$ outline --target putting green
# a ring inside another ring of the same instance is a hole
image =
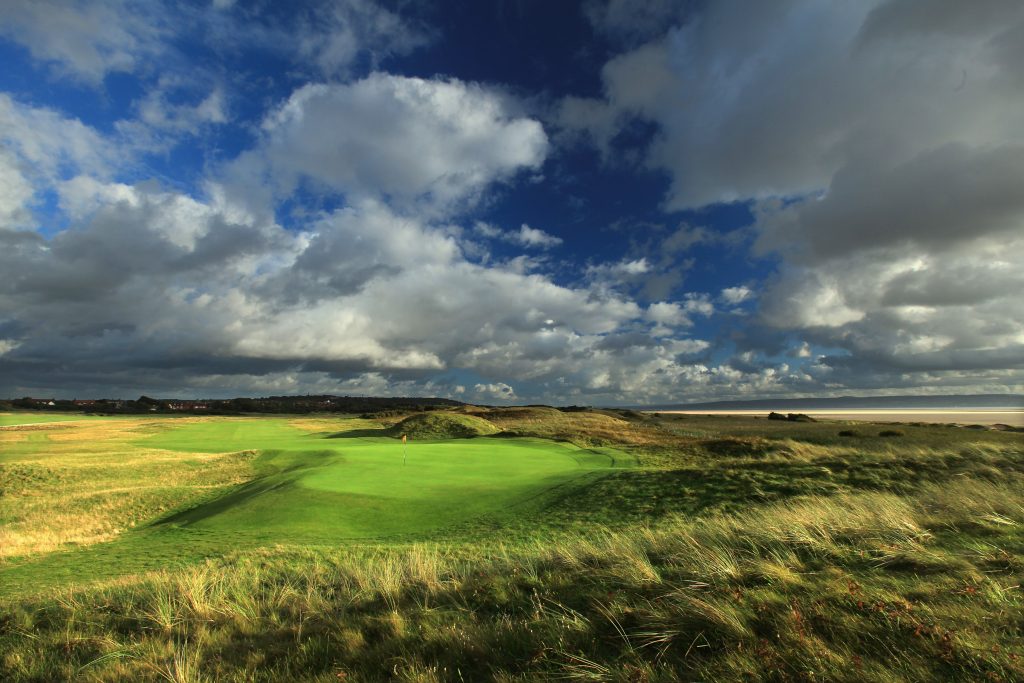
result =
[[[191,452],[259,451],[253,464],[258,476],[251,482],[214,501],[161,520],[158,524],[209,534],[219,533],[260,538],[268,542],[326,542],[348,539],[417,535],[482,517],[502,517],[521,507],[542,504],[546,496],[577,480],[615,465],[617,454],[535,439],[483,438],[436,441],[409,441],[404,452],[401,442],[369,430],[311,433],[295,428],[282,418],[257,420],[222,420],[177,424],[140,442],[148,447]]]

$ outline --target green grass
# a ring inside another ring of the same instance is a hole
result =
[[[94,416],[88,416],[76,413],[66,414],[44,413],[15,412],[17,413],[0,413],[0,427],[13,425],[40,424],[55,422],[76,421],[92,419],[98,419]]]
[[[238,486],[211,488],[206,495],[186,496],[168,512],[120,533],[113,541],[44,556],[13,557],[0,570],[0,595],[46,589],[74,577],[106,580],[126,573],[158,569],[169,563],[190,563],[236,550],[281,544],[330,545],[354,541],[403,541],[427,538],[453,526],[494,525],[544,507],[552,498],[632,461],[629,457],[607,450],[587,450],[569,444],[526,438],[481,438],[446,441],[409,440],[404,446],[381,428],[368,429],[364,423],[342,420],[327,423],[322,431],[302,430],[286,419],[219,419],[211,420],[158,420],[141,426],[142,437],[128,443],[153,454],[218,455],[232,462],[243,461],[251,476]],[[48,445],[30,439],[20,444],[23,461],[0,470],[7,491],[24,493],[49,479],[59,485],[61,472],[46,464]],[[203,468],[202,460],[176,460],[181,469]],[[159,495],[173,494],[174,486],[156,487]]]
[[[409,441],[407,465],[392,431],[372,420],[325,418],[134,418],[0,430],[0,532],[22,549],[0,564],[0,680],[308,681],[658,681],[703,680],[835,681],[1024,680],[1024,439],[1020,434],[903,424],[899,436],[879,436],[885,425],[775,422],[745,418],[656,418],[607,412],[565,413],[543,408],[466,410],[503,430],[493,437]],[[70,539],[53,533],[77,524],[92,531]]]

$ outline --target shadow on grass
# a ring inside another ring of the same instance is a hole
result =
[[[243,504],[265,493],[293,486],[295,481],[307,471],[331,463],[337,462],[344,457],[332,451],[275,451],[265,451],[256,461],[257,474],[256,478],[217,498],[187,509],[174,512],[153,522],[148,526],[155,527],[190,525],[217,515]]]
[[[189,509],[177,512],[153,522],[150,526],[157,527],[172,525],[182,526],[193,524],[208,519],[245,503],[263,494],[293,486],[297,475],[274,475],[258,479],[243,485],[234,491],[214,500]]]
[[[323,438],[332,439],[348,439],[371,438],[379,438],[392,436],[389,429],[383,428],[378,429],[358,429],[339,432],[328,435]]]
[[[717,462],[668,470],[640,469],[618,469],[583,489],[568,496],[546,514],[569,520],[587,520],[611,524],[656,518],[674,514],[703,514],[711,512],[739,513],[753,504],[771,503],[799,497],[868,491],[910,495],[930,484],[948,484],[966,477],[995,481],[1014,475],[1024,475],[1024,459],[1011,453],[985,462],[973,455],[947,454],[943,456],[872,457],[868,455],[844,459],[823,458],[811,463],[803,462],[768,461]]]

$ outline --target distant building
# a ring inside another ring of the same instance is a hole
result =
[[[168,409],[178,411],[189,410],[205,410],[209,409],[209,404],[204,402],[190,401],[173,401],[168,403]]]

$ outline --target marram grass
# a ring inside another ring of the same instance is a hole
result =
[[[588,535],[533,548],[493,546],[477,554],[432,544],[314,552],[280,548],[250,552],[180,571],[152,573],[81,591],[65,590],[52,599],[12,602],[5,607],[0,629],[0,672],[6,680],[350,680],[787,680],[1019,680],[1024,674],[1020,629],[1024,502],[1020,487],[966,481],[955,490],[925,490],[912,497],[878,494],[841,495],[767,506],[741,514],[666,520],[656,526],[618,530],[598,528]]]

